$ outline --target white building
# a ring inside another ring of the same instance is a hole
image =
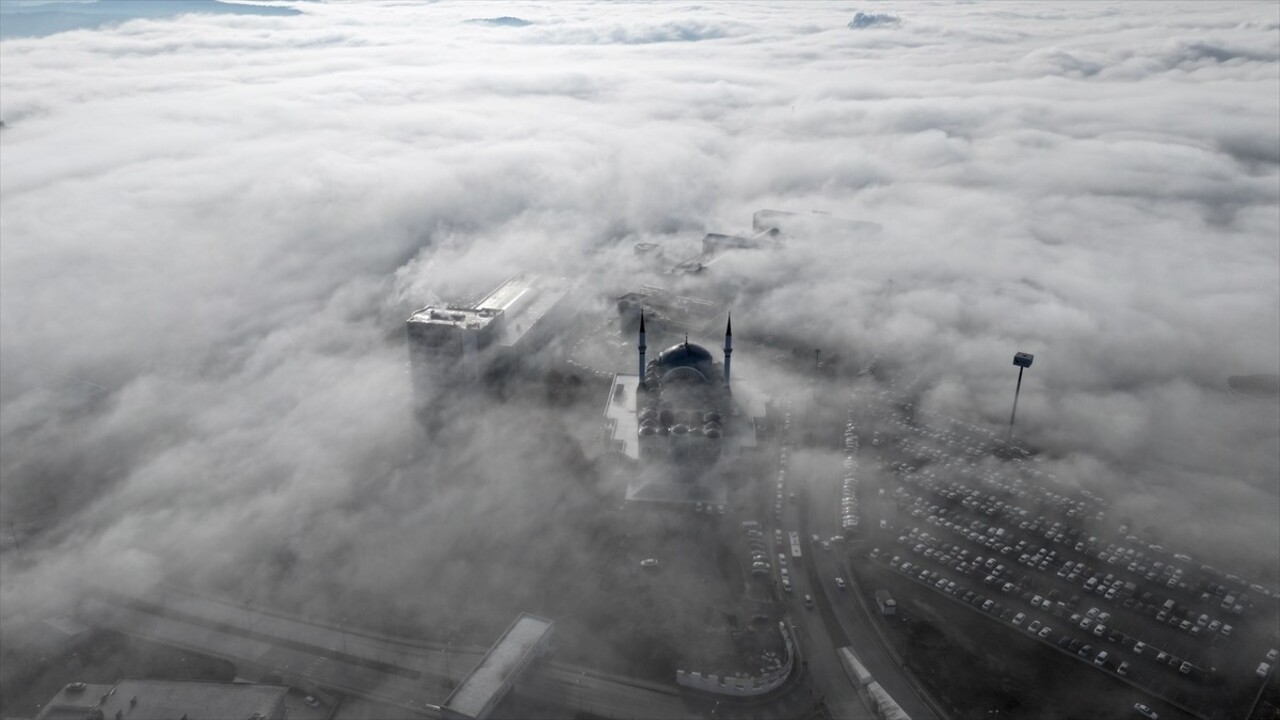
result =
[[[518,361],[551,338],[570,313],[571,283],[564,278],[523,272],[508,279],[475,304],[464,306],[427,306],[413,313],[407,321],[406,328],[415,394],[420,402],[430,397],[430,389],[444,382],[475,381],[488,372]]]

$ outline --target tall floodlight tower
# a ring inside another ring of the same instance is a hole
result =
[[[1018,399],[1022,379],[1023,371],[1031,366],[1034,358],[1032,354],[1021,352],[1016,352],[1012,363],[1020,368],[1019,372],[1014,401],[1010,419],[1009,436],[1011,438],[1015,419]]]
[[[728,319],[726,328],[724,350],[724,384],[726,388],[730,386],[731,355],[733,351],[732,342],[731,313]]]
[[[638,370],[639,382],[639,387],[644,388],[646,344],[646,336],[643,310],[640,317],[639,336],[638,348],[639,356]]]

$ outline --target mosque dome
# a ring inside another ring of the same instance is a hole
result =
[[[713,358],[709,351],[700,346],[686,342],[669,347],[659,354],[656,360],[659,372],[664,383],[669,379],[674,380],[694,379],[692,375],[687,372],[672,373],[673,371],[686,368],[697,372],[704,382],[709,380],[716,375]]]

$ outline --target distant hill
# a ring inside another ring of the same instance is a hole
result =
[[[525,27],[534,23],[517,17],[506,16],[492,18],[474,19],[466,21],[467,23],[503,27]]]
[[[140,18],[166,18],[192,13],[289,16],[301,14],[298,10],[292,8],[249,5],[213,0],[97,0],[93,2],[53,2],[35,5],[0,2],[0,40],[18,38],[35,38],[72,30],[98,28]]]
[[[1233,391],[1242,395],[1261,398],[1280,398],[1280,374],[1258,374],[1245,376],[1230,376],[1227,380],[1228,387]]]

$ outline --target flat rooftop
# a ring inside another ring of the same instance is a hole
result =
[[[513,346],[568,295],[570,284],[562,278],[545,276],[539,276],[520,292],[506,305],[501,333],[497,340],[498,344],[504,346]],[[493,293],[503,292],[503,287]],[[482,304],[482,308],[486,309],[490,306]]]
[[[682,296],[655,286],[643,286],[639,291],[623,294],[617,299],[620,312],[624,313],[624,328],[631,331],[638,321],[639,310],[643,309],[650,322],[663,323],[700,333],[711,328],[725,316],[720,307],[708,300],[687,296]]]
[[[478,330],[492,323],[499,313],[486,309],[464,308],[450,306],[442,307],[427,306],[413,313],[407,321],[413,323],[423,323],[439,325],[452,325],[471,330]]]
[[[115,686],[100,707],[105,718],[115,718],[118,711],[131,720],[167,720],[184,717],[190,720],[228,720],[234,718],[249,718],[258,712],[265,718],[278,716],[288,690],[288,686],[251,683],[234,683],[122,679]]]
[[[630,374],[615,374],[604,414],[612,430],[611,440],[621,446],[616,448],[632,460],[639,460],[637,404],[637,393],[640,379],[638,375]]]
[[[501,346],[513,346],[569,293],[570,283],[565,278],[521,272],[508,279],[474,304],[466,306],[449,305],[441,306],[428,305],[412,313],[407,322],[456,326],[468,331],[480,331],[495,323],[499,325],[495,343]]]
[[[62,688],[44,707],[36,716],[36,720],[82,720],[85,716],[112,687],[108,684],[89,684],[69,683]]]
[[[509,685],[531,659],[538,647],[551,632],[552,621],[522,613],[489,650],[469,676],[458,686],[441,707],[443,711],[470,718],[480,718],[485,716]]]

